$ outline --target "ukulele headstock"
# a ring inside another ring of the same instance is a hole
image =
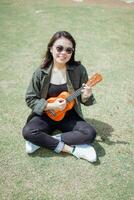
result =
[[[102,80],[102,75],[98,73],[95,73],[87,82],[86,84],[91,87],[94,86],[94,85]]]

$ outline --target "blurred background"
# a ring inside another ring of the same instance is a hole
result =
[[[133,152],[134,142],[133,138],[134,126],[134,20],[134,0],[50,0],[0,0],[0,82],[0,172],[1,176],[0,181],[0,200],[57,200],[61,199],[68,200],[88,200],[92,199],[97,200],[134,200],[134,182],[133,167],[134,161]],[[96,72],[102,73],[103,81],[93,89],[97,102],[94,106],[88,107],[82,107],[85,118],[96,128],[98,135],[94,145],[98,155],[98,162],[94,165],[82,160],[77,160],[73,157],[64,154],[58,155],[46,149],[41,149],[29,157],[25,152],[25,142],[20,134],[30,110],[25,103],[25,93],[33,72],[40,64],[45,53],[48,42],[54,33],[61,30],[69,31],[75,39],[77,44],[76,53],[76,60],[80,60],[85,67],[90,75]]]

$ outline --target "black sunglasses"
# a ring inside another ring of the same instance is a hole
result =
[[[69,47],[65,47],[61,45],[57,45],[59,46],[56,46],[57,53],[58,51],[59,53],[63,51],[63,50],[66,51],[67,54],[73,54],[71,53],[75,50],[73,48]]]

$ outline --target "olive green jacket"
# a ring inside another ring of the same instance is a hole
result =
[[[34,72],[26,93],[26,102],[29,108],[30,107],[31,108],[33,113],[35,113],[39,115],[42,115],[45,108],[47,104],[47,99],[46,101],[47,95],[47,93],[50,81],[52,68],[52,65],[47,68],[39,68]],[[68,92],[71,93],[76,90],[80,88],[82,85],[82,84],[87,82],[88,78],[87,72],[84,66],[82,65],[78,65],[80,66],[67,66],[67,84]],[[82,103],[81,94],[78,98],[77,96],[76,102],[74,106],[75,111],[77,112],[79,116],[83,118],[83,115],[81,109],[81,103],[87,106],[91,105],[95,103],[95,99],[93,95],[92,95],[88,98],[86,102]]]

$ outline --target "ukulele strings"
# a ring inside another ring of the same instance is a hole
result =
[[[80,95],[81,91],[83,88],[82,86],[81,88],[80,88],[77,90],[65,100],[68,102],[69,102],[76,98],[76,97]],[[50,110],[46,112],[49,112],[51,116],[55,116],[57,114],[52,110]]]
[[[82,87],[80,88],[73,93],[73,94],[69,96],[66,100],[69,102],[76,98],[77,97],[81,94],[81,90],[84,88]]]
[[[83,86],[77,90],[65,100],[69,102],[71,101],[77,97],[82,93],[81,91],[83,88]],[[93,85],[102,80],[101,75],[98,80],[97,77],[99,74],[95,74],[97,75],[94,75],[94,81],[93,78],[89,81],[91,82],[88,81],[88,85],[90,85],[90,87],[95,86]]]

